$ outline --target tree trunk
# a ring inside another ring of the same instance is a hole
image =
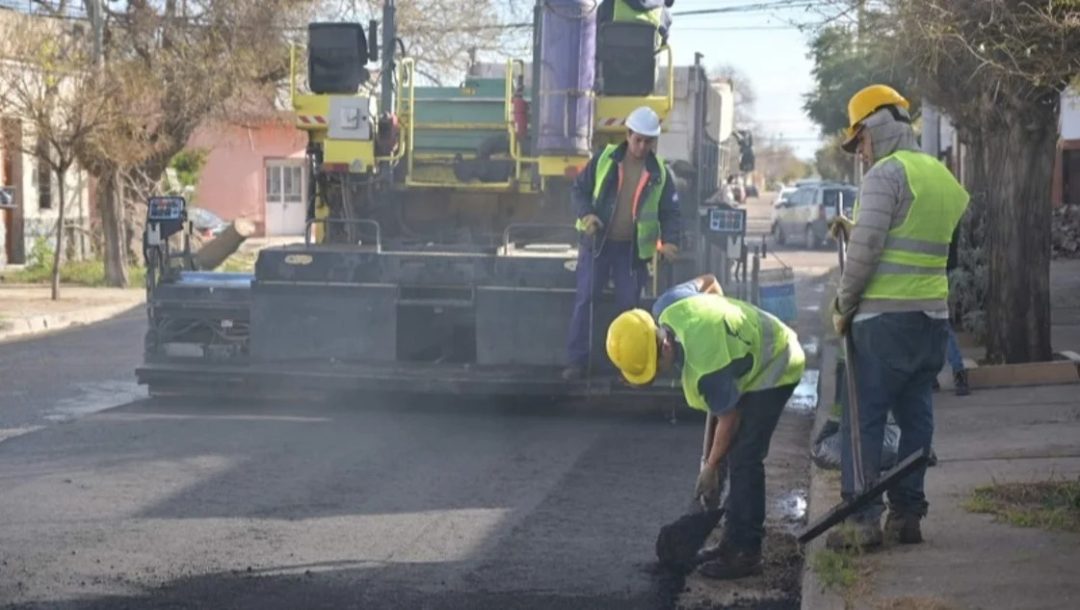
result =
[[[126,287],[128,283],[126,247],[123,206],[119,196],[115,171],[104,172],[98,183],[98,198],[102,221],[105,280],[107,285],[117,287]]]
[[[961,129],[961,151],[954,153],[952,167],[961,180],[971,197],[968,209],[961,223],[958,235],[956,267],[950,275],[950,312],[954,321],[960,324],[958,328],[974,333],[982,346],[987,344],[986,304],[987,282],[987,239],[985,234],[987,209],[985,163],[983,159],[984,147],[979,138],[979,133]]]
[[[1052,356],[1049,283],[1051,215],[1050,190],[1058,123],[1056,106],[1053,110],[1034,103],[1016,107],[998,129],[983,134],[985,162],[986,194],[988,205],[987,229],[989,240],[989,292],[987,305],[988,325],[987,357],[990,361],[1012,363],[1050,360]]]
[[[56,227],[56,243],[54,251],[53,264],[51,282],[51,299],[55,301],[60,298],[60,287],[61,265],[63,258],[65,210],[66,206],[65,191],[65,177],[66,171],[55,171],[58,181],[58,209]]]

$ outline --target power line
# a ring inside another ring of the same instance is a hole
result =
[[[734,26],[730,25],[718,26],[704,26],[680,27],[677,25],[672,25],[672,35],[677,35],[678,32],[689,31],[703,31],[707,32],[718,31],[774,31],[801,30],[803,26],[793,25],[775,25],[771,26],[767,25],[755,26]]]
[[[693,16],[740,13],[770,11],[779,9],[800,8],[808,8],[813,6],[817,3],[807,0],[773,0],[775,1],[715,8],[703,9],[696,9],[684,11],[673,11],[671,16]]]

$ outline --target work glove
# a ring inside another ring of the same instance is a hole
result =
[[[719,507],[720,492],[719,467],[706,464],[702,467],[697,480],[695,491],[695,499],[707,510],[711,510]]]
[[[662,243],[659,248],[659,252],[665,261],[670,262],[674,262],[678,257],[679,249],[677,245],[673,243]]]
[[[850,219],[842,215],[837,215],[829,222],[829,235],[838,242],[842,237],[845,242],[849,241],[854,222]]]
[[[838,298],[836,298],[833,303],[832,312],[832,318],[834,329],[837,335],[842,337],[846,334],[850,327],[854,312],[844,313],[840,312]]]
[[[592,236],[600,229],[604,226],[599,217],[594,214],[587,214],[580,219],[584,225],[586,235]]]

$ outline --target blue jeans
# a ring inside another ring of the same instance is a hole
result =
[[[965,370],[962,353],[959,348],[957,338],[951,325],[947,326],[948,332],[946,354],[946,358],[953,373],[955,374]]]
[[[726,458],[730,486],[726,502],[726,513],[725,542],[733,547],[760,552],[764,531],[764,522],[766,514],[766,496],[764,460],[768,454],[771,438],[786,404],[797,386],[793,384],[771,389],[747,393],[740,400],[736,407],[740,415],[739,427]]]
[[[879,476],[885,426],[890,410],[901,431],[898,459],[903,459],[915,452],[931,445],[933,433],[932,387],[934,379],[943,366],[948,330],[948,320],[933,319],[920,312],[885,313],[853,324],[852,333],[863,469],[868,488]],[[928,506],[924,492],[925,466],[912,473],[888,491],[890,507],[898,512],[925,516]],[[855,489],[850,434],[850,411],[845,407],[841,421],[841,438],[842,494],[845,499],[853,498]],[[884,510],[880,495],[874,502],[855,516],[857,520],[876,521]]]
[[[591,310],[595,299],[612,279],[617,313],[632,309],[638,305],[646,274],[643,261],[635,260],[633,242],[605,242],[597,255],[583,240],[579,253],[576,271],[576,297],[570,325],[567,347],[569,365],[585,368],[588,364],[591,350],[590,339]]]

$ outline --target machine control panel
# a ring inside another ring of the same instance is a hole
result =
[[[182,222],[186,217],[186,202],[183,197],[175,196],[154,196],[149,198],[148,203],[148,214],[147,218],[149,222],[178,221]]]
[[[147,219],[144,240],[144,247],[161,247],[169,237],[183,230],[187,218],[186,211],[186,200],[179,196],[151,196],[147,202]]]
[[[713,208],[709,210],[708,221],[708,227],[710,232],[721,235],[732,236],[744,236],[746,232],[746,210],[742,209],[735,209]]]

